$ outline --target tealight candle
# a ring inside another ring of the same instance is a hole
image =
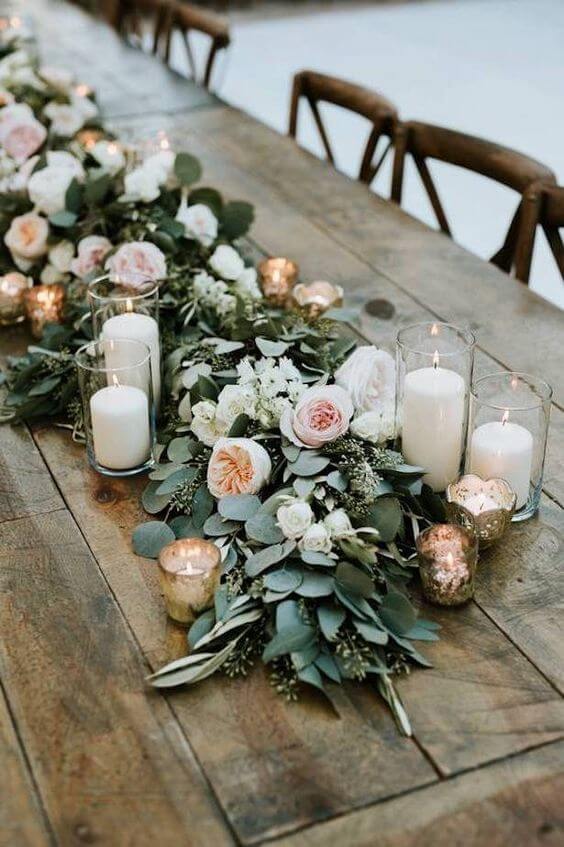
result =
[[[97,391],[90,399],[90,406],[93,446],[96,461],[103,467],[112,470],[129,470],[139,467],[145,463],[151,454],[151,440],[148,397],[143,389],[129,385],[121,385],[113,374],[113,384]]]
[[[402,429],[402,452],[407,462],[425,468],[427,472],[422,480],[436,491],[443,491],[447,485],[458,477],[462,455],[465,415],[465,400],[466,388],[464,379],[457,372],[439,366],[440,358],[436,351],[433,361],[433,365],[408,372],[405,376],[403,402]]]
[[[60,283],[48,285],[44,284],[32,287],[24,293],[24,304],[26,316],[29,320],[32,335],[37,339],[41,338],[46,323],[60,323],[62,319],[65,296],[65,286]]]
[[[475,534],[461,526],[450,524],[435,524],[419,535],[416,542],[424,596],[431,602],[444,606],[458,605],[467,601],[473,596],[478,547]]]
[[[84,129],[79,132],[76,137],[77,141],[88,151],[92,150],[97,142],[104,138],[104,132],[96,129]]]
[[[341,305],[343,301],[343,288],[338,285],[334,285],[327,281],[319,280],[307,284],[301,283],[295,286],[292,293],[293,299],[297,306],[306,309],[311,317],[316,317],[331,308]]]
[[[32,279],[19,272],[10,272],[0,277],[0,324],[5,326],[23,321],[25,319],[24,302],[25,293],[33,284]]]
[[[298,267],[296,263],[289,259],[281,257],[274,257],[262,261],[259,265],[259,270],[264,294],[267,300],[273,304],[281,306],[285,305],[289,297],[298,275]]]
[[[447,509],[450,519],[476,532],[481,547],[486,547],[496,541],[503,535],[510,523],[516,504],[516,496],[509,483],[502,479],[490,479],[484,480],[476,474],[466,474],[456,482],[448,486],[446,491]]]
[[[158,322],[151,316],[129,310],[113,316],[104,321],[101,334],[105,340],[126,339],[142,342],[148,346],[151,352],[151,362],[152,380],[154,400],[157,408],[160,402],[161,387],[160,364],[160,343]],[[132,363],[130,359],[131,355],[135,355],[135,351],[131,351],[126,347],[119,347],[115,349],[108,348],[107,355],[107,367],[111,369],[128,368]]]
[[[160,579],[168,615],[174,620],[183,624],[191,623],[199,613],[213,605],[214,595],[220,580],[220,551],[213,543],[199,538],[188,538],[175,541],[162,548],[158,558]]]
[[[516,493],[516,509],[522,508],[528,500],[533,456],[533,437],[528,429],[509,420],[509,411],[503,414],[501,421],[490,421],[476,428],[472,434],[470,454],[470,471],[483,477],[495,477],[505,479]]]

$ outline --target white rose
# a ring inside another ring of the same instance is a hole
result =
[[[354,531],[347,513],[342,509],[336,509],[328,514],[324,520],[324,524],[332,539],[337,539],[351,535]]]
[[[323,523],[318,522],[313,524],[309,527],[299,543],[300,550],[307,551],[327,553],[331,552],[332,543],[330,535],[328,530]]]
[[[255,409],[256,397],[254,391],[251,386],[245,385],[227,385],[222,390],[218,398],[216,413],[217,422],[228,430],[239,415],[244,413],[253,416]]]
[[[2,125],[1,137],[4,150],[19,165],[25,163],[32,155],[36,153],[43,144],[47,136],[47,132],[44,126],[34,118],[30,118],[26,116],[21,119],[12,119],[4,121]]]
[[[37,210],[50,216],[65,209],[65,200],[66,192],[74,177],[72,170],[67,167],[48,166],[33,173],[28,180],[27,187],[30,199]]]
[[[63,104],[52,102],[45,107],[43,113],[50,121],[50,128],[53,133],[58,136],[69,137],[74,136],[84,125],[85,119],[82,113],[77,107],[67,104]]]
[[[147,202],[151,202],[158,198],[160,194],[160,187],[158,178],[152,171],[148,170],[142,166],[126,174],[124,182],[125,190],[125,196],[127,200]]]
[[[216,273],[223,278],[229,280],[236,280],[243,272],[245,268],[243,260],[235,249],[228,245],[221,245],[216,248],[208,263]]]
[[[395,437],[395,412],[393,403],[387,402],[379,409],[363,413],[352,420],[351,425],[351,432],[357,437],[375,444],[381,444]]]
[[[173,151],[165,149],[158,152],[150,156],[143,162],[142,167],[154,176],[158,183],[162,185],[168,182],[172,177],[174,173],[174,167],[176,156]]]
[[[297,539],[303,536],[311,526],[314,520],[314,514],[309,504],[302,500],[292,497],[289,501],[279,507],[277,511],[277,522],[285,537],[291,539]]]
[[[13,218],[9,228],[4,237],[4,241],[18,267],[22,268],[24,264],[29,263],[47,253],[47,240],[49,232],[48,220],[33,212],[29,213]]]
[[[58,67],[48,66],[41,66],[39,70],[39,74],[43,80],[48,83],[51,87],[56,89],[64,93],[67,93],[73,85],[73,74],[67,70]]]
[[[175,220],[179,222],[184,226],[185,234],[187,238],[194,239],[205,246],[209,246],[214,242],[217,237],[218,229],[218,222],[216,217],[206,204],[196,204],[189,207],[184,196],[176,215]]]
[[[246,268],[238,277],[235,284],[235,290],[240,296],[256,300],[262,299],[262,293],[257,281],[257,273],[255,268]]]
[[[65,151],[49,151],[47,154],[47,165],[70,170],[75,178],[80,182],[85,178],[85,171],[80,161],[73,155]]]
[[[220,438],[214,446],[208,466],[207,477],[207,482],[210,492],[214,497],[219,498],[227,495],[248,494],[257,494],[269,480],[271,472],[271,461],[268,453],[259,443],[247,438]]]
[[[115,175],[125,167],[126,162],[124,154],[121,148],[116,142],[112,141],[100,140],[94,144],[89,153],[108,174]]]
[[[0,143],[3,143],[6,135],[14,125],[35,121],[35,117],[32,109],[27,104],[21,103],[13,103],[0,109]]]
[[[87,96],[81,96],[74,92],[70,96],[70,103],[71,107],[82,116],[83,122],[91,121],[98,113],[98,109],[95,103]]]
[[[64,280],[64,275],[57,268],[50,264],[46,264],[42,270],[40,274],[40,279],[41,283],[48,285],[58,283]]]
[[[63,240],[49,250],[48,259],[52,266],[61,273],[68,273],[71,268],[71,264],[74,257],[74,246],[72,242],[68,240]]]
[[[191,430],[201,442],[210,447],[214,446],[220,437],[225,434],[225,430],[217,425],[215,416],[216,414],[216,404],[208,400],[197,402],[192,408],[192,415]]]
[[[395,395],[395,365],[393,357],[388,353],[373,346],[363,346],[356,349],[348,358],[335,374],[335,382],[348,391],[352,398],[354,407],[357,411],[366,412],[382,406],[385,403],[393,402]]]

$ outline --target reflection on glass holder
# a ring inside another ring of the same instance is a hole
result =
[[[448,486],[446,491],[447,511],[450,520],[476,533],[481,548],[485,548],[501,538],[510,524],[515,508],[516,496],[509,483],[502,479],[491,479],[485,480],[474,474],[466,474],[456,482]]]
[[[85,345],[76,352],[76,359],[82,403],[84,428],[88,458],[93,468],[104,475],[113,476],[129,476],[143,471],[152,466],[155,440],[155,416],[151,372],[151,354],[148,346],[140,341],[125,339],[103,339]]]
[[[483,478],[498,478],[506,480],[516,494],[516,510],[512,520],[519,521],[531,517],[538,510],[542,485],[552,393],[550,386],[539,378],[523,373],[501,372],[480,377],[473,383],[470,400],[470,412],[466,458],[466,472],[477,474]]]

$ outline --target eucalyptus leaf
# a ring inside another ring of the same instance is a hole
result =
[[[312,572],[305,572],[301,585],[296,589],[296,593],[304,597],[313,598],[332,595],[334,588],[334,581],[333,577],[323,574]]]
[[[252,517],[256,514],[261,505],[261,501],[256,495],[246,494],[240,494],[238,495],[228,495],[223,497],[218,500],[218,511],[221,516],[228,519],[239,521],[245,521]]]
[[[230,534],[237,530],[240,526],[240,523],[235,521],[225,519],[217,512],[207,518],[203,526],[204,532],[207,536],[217,537]]]
[[[291,662],[296,671],[298,671],[312,664],[320,653],[318,641],[316,641],[302,650],[292,652],[290,655]]]
[[[348,479],[341,471],[336,470],[331,472],[327,476],[327,483],[329,486],[342,493],[347,489],[348,483]]]
[[[370,597],[374,590],[374,584],[372,578],[362,570],[348,562],[340,562],[336,568],[335,577],[338,582],[348,593],[361,596],[366,598]]]
[[[162,548],[176,539],[173,531],[166,523],[159,521],[149,521],[138,526],[134,529],[132,540],[134,552],[138,555],[150,558],[157,558]]]
[[[296,546],[296,542],[291,540],[286,540],[285,542],[275,544],[271,546],[264,548],[250,556],[245,563],[245,572],[249,577],[254,578],[271,566],[287,558]]]
[[[41,396],[49,393],[61,383],[61,376],[53,376],[34,384],[32,388],[28,391],[28,396],[32,397],[35,396]]]
[[[287,343],[280,341],[274,341],[261,337],[257,337],[255,340],[256,345],[264,357],[277,357],[282,355],[287,351],[289,346]]]
[[[245,522],[245,530],[248,537],[252,539],[268,545],[281,543],[284,539],[284,535],[277,523],[274,516],[260,510],[252,517]]]
[[[317,688],[325,693],[322,678],[317,668],[312,664],[297,671],[297,675],[300,680],[301,681]]]
[[[293,591],[301,584],[303,577],[302,571],[297,566],[291,566],[267,573],[264,579],[264,583],[265,587],[272,591],[281,593]]]
[[[197,383],[199,393],[201,398],[216,401],[219,393],[219,389],[217,383],[210,377],[200,374]]]
[[[377,627],[377,626],[371,623],[364,623],[356,619],[353,619],[353,624],[359,633],[366,641],[374,644],[383,646],[387,644],[388,640],[388,633]]]
[[[156,514],[162,511],[168,504],[171,498],[171,494],[163,495],[157,495],[156,492],[160,485],[160,481],[152,481],[147,485],[142,494],[141,499],[144,510],[150,514]]]
[[[367,523],[371,526],[378,530],[380,540],[385,543],[393,541],[399,531],[403,518],[401,506],[399,500],[395,497],[384,496],[377,499],[368,512]]]
[[[224,206],[219,219],[222,233],[225,238],[232,240],[239,238],[247,233],[254,219],[254,211],[252,206],[248,203],[240,201],[232,201]]]
[[[228,437],[243,437],[246,435],[250,419],[249,416],[244,413],[241,413],[236,417],[231,426],[229,430]]]
[[[170,520],[169,525],[178,539],[183,538],[203,537],[203,532],[202,527],[196,527],[191,517],[185,515],[181,515]]]
[[[152,685],[157,688],[167,688],[189,683],[194,683],[202,680],[209,676],[219,669],[236,646],[238,639],[236,638],[226,644],[224,648],[207,659],[203,662],[186,667],[173,672],[164,673],[151,679]]]
[[[180,464],[188,461],[192,456],[190,449],[191,440],[188,436],[174,437],[169,443],[167,449],[167,455],[171,461]]]
[[[291,627],[285,628],[277,633],[264,649],[262,656],[264,662],[267,663],[280,656],[288,654],[305,648],[313,643],[315,639],[315,628],[302,624],[298,624]]]
[[[169,476],[163,481],[161,483],[155,492],[157,496],[172,494],[179,486],[191,483],[197,474],[197,469],[192,467],[182,467],[174,473]]]
[[[396,635],[405,636],[409,630],[413,628],[416,622],[416,612],[407,598],[398,592],[390,591],[384,598],[380,605],[379,612],[382,621],[389,630]]]
[[[197,527],[203,527],[207,519],[213,512],[215,500],[209,491],[207,484],[204,483],[197,488],[193,498],[191,511],[193,523]]]
[[[318,474],[325,469],[330,462],[330,459],[308,450],[303,450],[298,457],[295,462],[288,462],[288,469],[297,476],[309,477]]]
[[[276,627],[277,631],[281,631],[285,629],[291,628],[296,625],[301,625],[303,621],[298,601],[290,599],[279,603],[276,610]]]
[[[302,561],[307,564],[325,567],[335,567],[336,561],[326,554],[315,551],[301,551],[301,557]]]
[[[341,683],[341,676],[338,667],[333,658],[329,653],[321,652],[315,660],[315,666],[325,674],[328,678],[337,683]]]
[[[313,492],[316,484],[314,480],[307,478],[300,477],[296,477],[293,482],[293,486],[296,492],[299,497],[306,498],[310,496]]]
[[[332,604],[324,603],[317,607],[317,614],[319,625],[323,634],[328,641],[332,641],[336,640],[336,636],[340,627],[343,623],[346,617],[346,612],[342,609]]]
[[[199,160],[194,156],[184,152],[176,154],[174,165],[174,171],[175,175],[182,186],[186,186],[198,181],[201,177],[202,169]]]
[[[215,622],[215,613],[213,609],[209,609],[201,614],[190,627],[187,638],[190,648],[193,649],[195,644],[211,630]]]

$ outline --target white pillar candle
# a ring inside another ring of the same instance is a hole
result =
[[[102,466],[112,470],[129,470],[140,466],[150,457],[151,449],[149,406],[146,392],[134,386],[115,384],[98,390],[90,399],[93,445],[96,461]]]
[[[402,452],[407,462],[425,468],[427,472],[422,480],[435,491],[442,491],[458,477],[462,452],[466,387],[463,378],[455,372],[441,367],[437,366],[422,368],[406,374],[404,384],[402,436]]]
[[[533,437],[529,430],[518,424],[509,421],[507,412],[501,421],[493,421],[481,425],[473,432],[471,442],[470,471],[484,478],[498,478],[505,479],[516,494],[516,508],[518,509],[525,505],[528,499],[533,457]]]
[[[151,316],[131,311],[127,311],[107,319],[103,324],[101,334],[104,340],[126,339],[144,342],[149,347],[151,354],[151,366],[154,401],[157,408],[160,402],[161,387],[160,364],[160,345],[158,322]],[[118,346],[114,349],[107,349],[106,354],[106,368],[111,369],[130,367],[138,363],[131,352],[126,345]],[[128,378],[124,374],[120,376],[120,381],[124,381]]]

